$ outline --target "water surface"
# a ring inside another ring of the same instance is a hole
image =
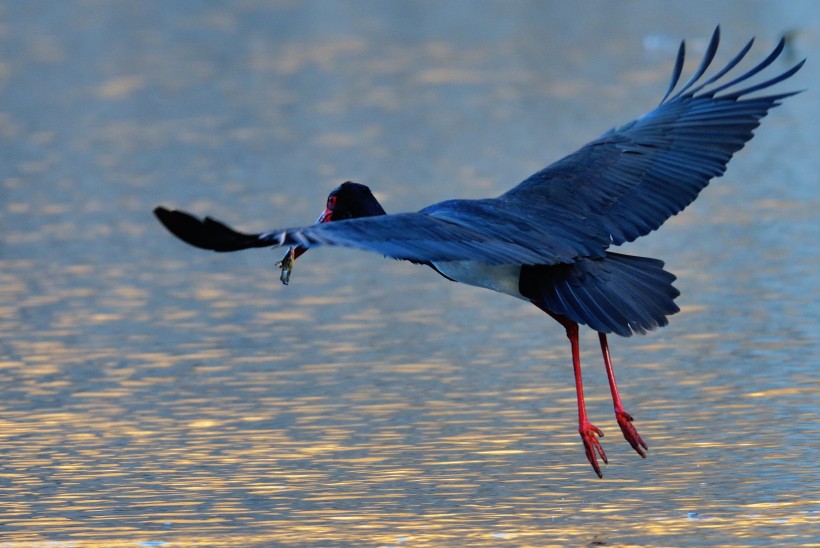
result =
[[[594,2],[584,8],[555,3],[313,2],[174,3],[73,1],[0,3],[0,384],[0,542],[13,546],[321,546],[810,545],[818,542],[818,299],[820,295],[816,131],[820,18],[815,3],[712,3]],[[626,252],[661,257],[679,278],[681,313],[664,329],[644,337],[612,340],[613,358],[628,409],[651,448],[646,461],[634,454],[617,431],[594,332],[582,340],[589,409],[610,459],[603,481],[593,476],[578,439],[569,347],[560,327],[535,309],[503,296],[446,282],[426,269],[346,250],[314,250],[298,261],[290,286],[280,286],[274,264],[281,253],[209,254],[185,246],[166,234],[149,213],[159,203],[214,216],[251,231],[312,222],[330,189],[347,178],[370,184],[390,211],[413,210],[443,198],[493,196],[604,131],[655,106],[667,82],[678,39],[686,37],[696,59],[718,21],[724,28],[723,61],[756,34],[759,59],[785,30],[791,31],[790,62],[809,55],[809,66],[784,89],[809,89],[773,112],[724,177],[706,190],[696,204]]]

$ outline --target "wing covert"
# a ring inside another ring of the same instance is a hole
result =
[[[441,218],[419,212],[387,215],[352,219],[296,228],[289,228],[271,231],[260,235],[259,240],[272,247],[297,245],[309,248],[320,246],[341,246],[376,252],[388,257],[423,263],[447,261],[472,260],[491,264],[552,264],[558,261],[554,252],[549,249],[538,250],[535,246],[527,245],[523,238],[510,237],[499,231],[489,230],[457,224]]]

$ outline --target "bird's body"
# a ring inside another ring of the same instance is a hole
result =
[[[597,455],[607,462],[597,437],[604,435],[588,421],[584,404],[578,337],[579,323],[598,331],[617,421],[626,439],[642,457],[647,446],[635,429],[620,400],[608,350],[607,333],[628,336],[668,324],[668,317],[679,310],[674,301],[679,294],[672,284],[676,277],[664,269],[662,260],[618,254],[609,249],[647,234],[691,203],[712,178],[722,175],[733,154],[744,146],[769,110],[794,92],[748,97],[788,78],[800,69],[802,62],[762,83],[729,92],[773,63],[783,50],[783,40],[765,60],[727,83],[718,82],[737,65],[751,48],[752,40],[720,70],[704,82],[699,82],[716,54],[720,31],[716,29],[699,68],[674,96],[685,54],[682,43],[669,88],[658,107],[636,120],[609,131],[572,154],[538,172],[497,198],[439,202],[414,213],[387,214],[366,186],[347,181],[329,195],[325,211],[314,225],[255,234],[242,234],[211,218],[200,219],[181,211],[156,208],[154,213],[171,232],[191,245],[216,251],[233,251],[256,247],[290,246],[291,250],[283,268],[283,283],[287,281],[293,259],[309,248],[324,245],[348,246],[430,266],[450,280],[497,291],[532,303],[563,325],[571,343],[578,402],[580,432],[588,459],[600,477]]]

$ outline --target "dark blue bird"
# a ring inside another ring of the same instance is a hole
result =
[[[675,278],[660,260],[615,253],[609,249],[650,233],[691,203],[710,180],[723,174],[732,155],[743,147],[768,111],[794,92],[749,96],[793,76],[804,62],[752,86],[747,81],[771,65],[785,49],[783,39],[765,60],[730,81],[728,75],[751,49],[753,38],[721,69],[701,82],[717,51],[720,33],[717,27],[701,63],[690,79],[675,93],[682,70],[685,47],[681,43],[669,86],[658,107],[636,120],[610,130],[577,151],[538,172],[497,198],[439,202],[414,213],[387,214],[366,186],[347,181],[329,194],[325,211],[314,225],[252,234],[242,234],[207,216],[203,220],[184,212],[157,207],[154,213],[169,231],[192,246],[223,252],[259,247],[291,246],[281,265],[283,283],[287,283],[293,260],[308,248],[324,245],[347,246],[430,266],[447,279],[497,291],[528,301],[561,323],[570,339],[577,394],[580,432],[588,460],[600,478],[599,458],[608,461],[597,437],[604,434],[588,420],[584,403],[578,339],[579,323],[597,330],[618,423],[628,443],[644,458],[648,447],[636,430],[619,397],[608,348],[607,334],[628,336],[668,324],[668,316],[677,312]]]

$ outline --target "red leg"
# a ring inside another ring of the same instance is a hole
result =
[[[577,398],[579,422],[579,433],[582,439],[585,450],[586,456],[598,477],[603,478],[597,458],[598,455],[604,463],[608,463],[606,455],[597,437],[605,436],[602,431],[589,422],[585,407],[579,348],[579,328],[578,324],[561,315],[555,314],[548,310],[541,308],[565,327],[571,346]]]
[[[629,442],[632,447],[642,458],[646,458],[645,450],[648,450],[648,446],[642,439],[633,425],[633,417],[624,410],[618,391],[610,356],[606,334],[599,332],[599,338],[604,361],[612,396],[616,419],[626,440]]]

